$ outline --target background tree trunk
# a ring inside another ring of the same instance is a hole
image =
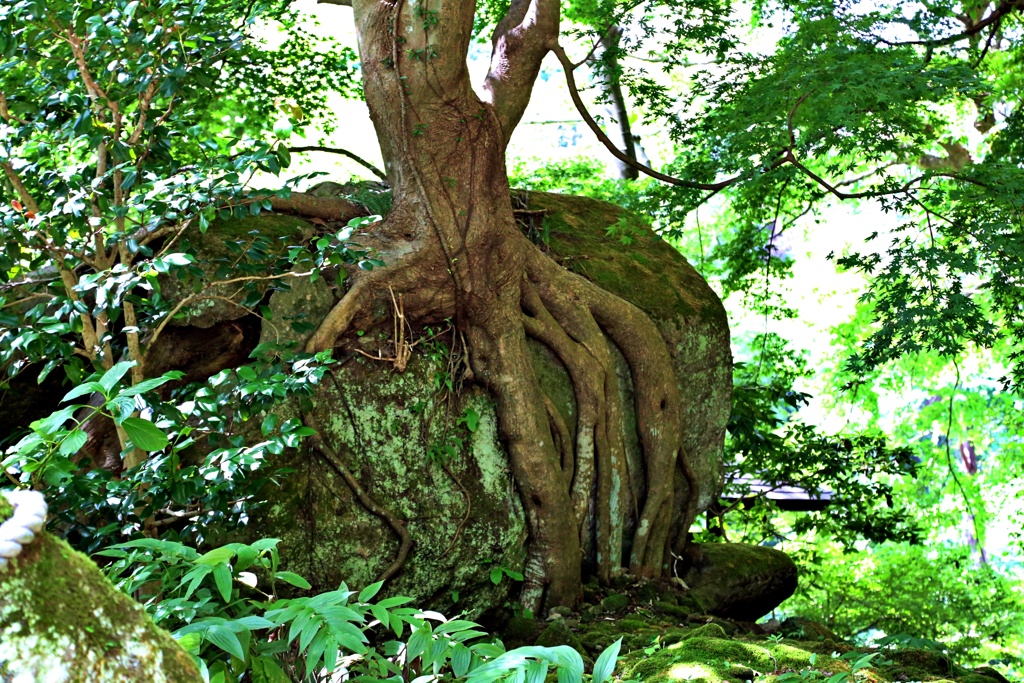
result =
[[[616,53],[623,29],[613,25],[605,34],[595,52],[595,60],[599,65],[595,78],[603,100],[603,108],[605,113],[607,134],[617,147],[629,158],[634,161],[638,160],[636,139],[632,132],[627,105],[619,78],[620,70]],[[639,179],[639,170],[619,159],[615,159],[615,167],[620,178],[634,180]]]

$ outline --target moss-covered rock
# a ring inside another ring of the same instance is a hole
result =
[[[787,637],[794,638],[800,640],[815,640],[839,642],[842,639],[826,626],[818,622],[798,617],[791,617],[782,622],[779,628],[779,633]]]
[[[510,648],[526,645],[533,644],[540,632],[543,625],[535,619],[518,616],[512,616],[505,624],[502,629],[505,645]]]
[[[551,647],[562,645],[567,645],[579,652],[581,656],[590,659],[590,656],[580,641],[569,627],[564,620],[559,619],[549,623],[549,625],[540,633],[535,642],[536,646]]]
[[[627,596],[620,593],[611,593],[601,600],[601,608],[606,612],[620,612],[626,609],[629,603],[629,599]]]
[[[299,418],[304,413],[370,496],[404,522],[413,540],[413,550],[387,590],[415,596],[423,606],[447,611],[464,609],[474,614],[505,601],[515,583],[507,578],[495,585],[488,578],[495,567],[522,572],[525,560],[526,522],[514,486],[490,396],[470,385],[457,395],[444,389],[450,350],[432,341],[416,345],[408,366],[400,373],[390,364],[358,356],[333,371],[310,397],[279,407],[281,418]],[[727,320],[719,298],[676,250],[655,235],[644,220],[608,203],[584,198],[530,192],[524,199],[531,209],[544,211],[550,228],[544,249],[557,261],[650,313],[669,345],[684,406],[684,451],[698,477],[699,509],[711,504],[721,488],[720,456],[731,402],[731,360]],[[284,454],[273,464],[294,470],[278,488],[265,488],[266,503],[243,533],[281,538],[282,556],[290,569],[307,577],[319,589],[333,589],[343,580],[356,587],[372,582],[395,559],[399,540],[383,520],[363,508],[329,459],[312,449]],[[342,294],[326,284],[292,282],[291,291],[272,291],[262,342],[300,341],[293,324],[316,324]],[[290,244],[312,233],[312,227],[293,217],[262,215],[252,219],[221,221],[212,226],[200,247],[200,256],[218,263],[233,240],[247,240],[254,229],[271,236],[273,244]],[[571,380],[563,364],[542,344],[531,342],[537,378],[574,435],[577,409]],[[634,403],[625,360],[619,359],[623,400],[633,497],[644,497],[643,463],[632,412]],[[393,340],[368,333],[357,341],[370,356],[390,356]],[[189,309],[185,323],[204,326],[238,312]],[[607,235],[610,225],[628,232],[633,242],[626,251],[617,237]],[[677,472],[679,515],[686,498],[686,481]],[[390,297],[382,296],[371,305],[387,305],[379,313],[390,316]],[[458,418],[470,415],[476,428],[471,433]],[[587,599],[596,603],[599,594],[592,590]],[[214,278],[214,265],[201,265]],[[584,563],[595,562],[592,547]],[[624,522],[627,533],[636,520]]]
[[[686,634],[685,639],[694,637],[715,638],[723,639],[727,638],[729,634],[725,630],[722,625],[714,623],[708,623],[695,628]]]
[[[202,679],[190,655],[165,631],[155,626],[142,607],[113,587],[86,556],[73,550],[63,541],[44,533],[23,549],[22,554],[0,571],[0,679],[19,681],[52,681],[56,683],[101,683],[111,681],[130,683],[196,683]],[[0,504],[0,519],[10,515]]]
[[[771,683],[786,674],[797,674],[800,680],[822,683],[836,673],[851,672],[851,662],[873,655],[855,679],[867,683],[906,683],[912,681],[935,683],[1008,683],[995,669],[987,667],[971,670],[955,665],[938,652],[923,650],[886,650],[856,649],[841,641],[768,637],[756,626],[712,617],[699,617],[704,623],[686,628],[679,627],[676,620],[649,609],[635,598],[642,585],[627,593],[634,608],[613,620],[603,611],[593,615],[581,615],[579,622],[560,620],[557,627],[548,629],[537,644],[581,646],[594,659],[615,641],[621,639],[620,658],[616,668],[617,679],[661,683],[676,683],[680,681],[703,681],[707,683],[741,683],[747,681]]]
[[[683,578],[691,590],[690,594],[711,614],[741,621],[754,621],[772,610],[793,594],[797,586],[797,566],[785,553],[771,548],[742,544],[723,543],[692,545],[687,549],[688,569]]]
[[[526,522],[500,442],[493,403],[484,392],[470,389],[457,397],[438,390],[434,378],[445,369],[422,355],[415,355],[402,374],[369,359],[356,358],[335,371],[319,387],[305,415],[369,496],[405,524],[415,544],[400,572],[388,585],[392,592],[416,597],[420,605],[446,612],[467,610],[475,614],[505,601],[515,582],[505,576],[496,586],[489,576],[494,566],[521,572],[525,561]],[[281,555],[287,568],[309,578],[316,590],[332,590],[342,581],[358,587],[371,583],[396,559],[400,540],[385,521],[362,506],[330,456],[311,447],[307,450],[286,452],[276,464],[293,470],[276,489],[264,489],[267,503],[254,513],[246,534],[281,538]],[[286,405],[279,409],[282,418],[299,418],[298,406]],[[457,417],[474,414],[474,430],[453,423]]]
[[[262,293],[280,282],[254,280],[250,282],[234,282],[227,284],[209,284],[235,279],[241,275],[266,275],[277,261],[287,255],[288,247],[301,244],[315,234],[313,225],[300,217],[269,212],[254,217],[218,219],[213,222],[204,234],[193,233],[186,238],[197,249],[195,265],[204,273],[201,279],[184,283],[173,277],[161,277],[161,294],[169,301],[178,302],[195,295],[196,299],[182,307],[171,324],[206,328],[249,315],[249,311],[239,305],[247,294],[242,284]],[[252,273],[239,271],[239,263],[250,265],[255,269]]]

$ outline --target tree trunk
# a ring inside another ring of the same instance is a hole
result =
[[[606,127],[608,136],[623,153],[633,161],[637,161],[637,142],[632,132],[624,94],[619,79],[620,69],[616,52],[623,30],[617,26],[612,26],[605,34],[595,52],[595,59],[599,64],[596,80],[602,94],[603,105],[608,123]],[[639,171],[634,167],[617,158],[615,162],[618,175],[621,179],[635,180],[639,178]]]
[[[695,517],[696,501],[676,501],[673,480],[678,463],[696,491],[689,463],[680,456],[682,414],[666,341],[641,310],[557,265],[521,234],[513,214],[505,164],[505,147],[525,108],[542,59],[558,34],[558,1],[516,0],[496,30],[491,70],[481,97],[471,88],[466,62],[474,11],[473,3],[452,4],[356,0],[354,6],[366,99],[380,143],[394,197],[393,210],[360,242],[377,250],[388,266],[368,272],[353,271],[349,290],[306,344],[311,351],[343,344],[346,331],[390,324],[391,292],[402,297],[406,318],[421,326],[450,318],[466,339],[471,375],[491,391],[529,528],[530,540],[522,600],[531,609],[575,604],[581,596],[582,547],[594,544],[599,575],[606,580],[626,569],[639,576],[659,576],[666,570],[669,549]],[[580,409],[578,434],[571,458],[565,458],[535,373],[527,343],[528,335],[548,345],[570,371]],[[631,501],[623,445],[622,407],[613,358],[613,344],[627,360],[635,389],[637,421],[645,460],[646,498]],[[624,519],[630,506],[639,512],[633,539],[624,539]]]

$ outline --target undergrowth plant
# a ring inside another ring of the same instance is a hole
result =
[[[202,554],[185,544],[162,539],[138,539],[104,549],[96,554],[112,559],[105,571],[120,589],[137,596],[157,623],[170,631],[199,661],[206,680],[215,683],[252,679],[253,683],[324,682],[339,674],[361,681],[465,681],[469,683],[540,683],[552,671],[561,683],[581,683],[585,662],[572,647],[522,647],[507,651],[499,640],[489,636],[476,622],[410,606],[411,597],[394,596],[374,601],[383,584],[379,581],[356,593],[343,584],[336,590],[312,596],[298,595],[311,585],[297,574],[279,569],[278,539],[263,539],[251,544],[232,543]],[[594,663],[592,683],[603,683],[611,676],[622,640],[610,645]]]

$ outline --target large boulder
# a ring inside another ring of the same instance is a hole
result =
[[[730,543],[692,544],[685,553],[688,567],[682,578],[691,589],[689,594],[710,614],[740,621],[754,621],[770,612],[793,594],[797,586],[798,568],[789,556],[776,549],[760,546]]]
[[[279,488],[265,488],[266,504],[254,513],[246,534],[282,538],[281,553],[289,568],[309,578],[316,588],[333,589],[342,580],[359,587],[376,579],[400,556],[401,540],[393,527],[395,520],[409,532],[414,545],[388,589],[417,596],[425,606],[474,610],[503,603],[525,560],[526,524],[503,447],[491,397],[474,385],[448,388],[452,348],[418,329],[419,341],[404,372],[385,361],[354,355],[335,367],[304,406],[297,401],[278,407],[281,418],[304,419],[322,433],[326,449],[309,446],[283,455],[274,465],[292,469]],[[545,193],[517,193],[515,200],[528,235],[557,262],[638,306],[651,316],[668,342],[684,407],[684,453],[696,475],[697,490],[690,493],[680,471],[676,477],[680,518],[688,495],[696,495],[699,509],[708,508],[721,489],[721,453],[731,400],[731,358],[728,327],[722,303],[700,275],[641,218],[603,201]],[[299,343],[343,294],[331,279],[291,279],[289,288],[274,289],[265,304],[261,343]],[[308,237],[310,226],[294,219],[263,215],[211,227],[199,252],[222,260],[226,242],[253,234],[268,234],[282,244],[294,244]],[[569,375],[559,360],[542,344],[532,343],[536,371],[543,388],[574,433],[577,408]],[[183,322],[196,326],[236,324],[245,311],[218,299],[190,310]],[[644,466],[635,425],[625,429],[634,496],[643,498]],[[634,422],[632,387],[625,361],[618,359],[627,424]],[[367,355],[390,356],[390,339],[361,338]]]

